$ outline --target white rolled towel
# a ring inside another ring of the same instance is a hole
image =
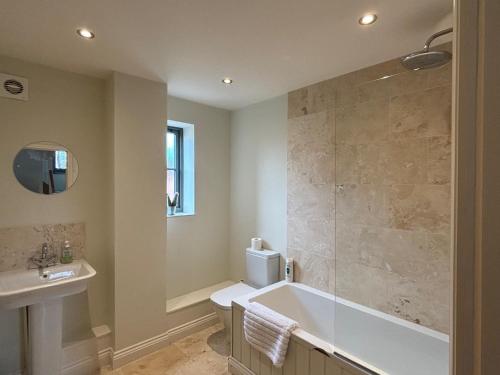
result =
[[[244,313],[244,331],[245,337],[251,346],[268,357],[276,367],[282,367],[284,362],[291,334],[294,329],[298,328],[298,323],[257,302],[251,302]]]

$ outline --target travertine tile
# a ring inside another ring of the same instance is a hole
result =
[[[211,350],[207,342],[207,335],[204,334],[204,332],[198,332],[184,338],[178,341],[174,344],[178,349],[187,356],[192,356],[201,354]]]
[[[389,77],[397,75],[399,73],[405,73],[408,71],[400,64],[399,59],[395,59],[384,62],[370,66],[348,74],[345,76],[353,76],[357,85],[373,81],[378,80],[384,77]]]
[[[427,139],[413,139],[411,140],[402,140],[389,142],[380,146],[381,148],[380,165],[377,169],[379,176],[383,177],[383,185],[400,184],[423,184],[427,183],[427,174],[428,170],[427,161]]]
[[[335,176],[335,154],[334,145],[329,143],[320,143],[311,148],[311,144],[296,144],[290,147],[288,154],[288,174],[294,178],[305,183],[318,184],[332,184]]]
[[[335,207],[334,187],[333,184],[317,184],[301,183],[300,179],[296,180],[294,176],[288,175],[287,209],[288,215],[292,217],[327,219],[332,218]]]
[[[393,315],[445,332],[449,329],[450,186],[451,166],[451,63],[439,69],[415,72],[406,71],[397,59],[388,61],[289,93],[288,181],[288,256],[293,256],[296,262],[297,280]],[[336,187],[329,194],[328,185]],[[450,48],[451,44],[435,48]]]
[[[227,365],[228,357],[228,351],[223,355],[219,354],[213,348],[212,338],[218,335],[218,340],[222,339],[225,344],[225,338],[224,334],[220,335],[222,327],[219,323],[182,339],[158,351],[143,357],[118,369],[112,370],[108,368],[102,369],[100,374],[135,375],[200,375],[206,374],[223,375],[229,374]]]
[[[418,231],[398,230],[371,226],[351,225],[337,222],[337,247],[336,258],[339,262],[360,264],[399,275],[413,281],[426,280],[444,276],[449,277],[449,263],[450,255],[449,236]]]
[[[334,80],[327,80],[290,92],[288,96],[288,118],[291,119],[293,118],[320,112],[327,111],[335,107],[335,99],[336,95],[335,82]]]
[[[428,171],[427,160],[428,141],[425,139],[414,139],[412,140],[403,140],[372,144],[350,145],[338,145],[336,155],[336,178],[337,184],[344,184],[348,183],[361,184],[380,184],[384,185],[399,184],[403,184],[428,183],[427,175]]]
[[[450,63],[437,68],[427,70],[429,76],[428,83],[428,87],[430,88],[442,86],[450,86],[452,82],[452,64]],[[453,46],[451,41],[443,44],[437,45],[431,48],[431,50],[443,50],[452,53]]]
[[[449,184],[451,181],[452,164],[451,163],[451,139],[447,136],[442,136],[440,137],[432,137],[427,139],[428,145],[428,153],[427,157],[428,161],[427,170],[428,175],[426,180],[430,184]]]
[[[336,165],[335,169],[336,175],[335,177],[337,184],[381,184],[383,181],[383,174],[381,161],[382,151],[384,144],[371,144],[349,145],[336,145]]]
[[[288,247],[304,251],[313,254],[318,254],[327,257],[333,257],[334,253],[334,236],[335,230],[333,217],[328,219],[324,219],[313,217],[306,218],[301,216],[292,217],[288,217],[287,233]]]
[[[316,113],[331,110],[335,108],[335,99],[336,93],[335,84],[335,80],[331,79],[314,84],[308,87],[309,103],[309,113]]]
[[[73,255],[75,259],[79,259],[84,256],[85,246],[85,223],[70,223],[68,224],[50,224],[4,228],[0,228],[0,271],[6,271],[26,267],[30,258],[40,252],[43,243],[49,244],[50,250],[59,255],[62,246],[65,240],[69,240],[73,250]]]
[[[330,271],[334,266],[334,258],[323,257],[310,252],[297,250],[289,247],[287,256],[294,258],[295,263],[294,272],[295,281],[303,283],[310,286],[324,291],[328,291],[330,286]]]
[[[392,75],[388,74],[383,78],[365,82],[358,87],[358,101],[363,102],[380,98],[390,98],[407,93],[420,91],[427,88],[428,79],[428,75],[426,71],[421,71],[413,72],[405,71]]]
[[[336,291],[339,296],[372,308],[388,313],[424,326],[431,327],[445,333],[449,330],[448,322],[449,308],[449,279],[444,278],[437,280],[418,282],[402,277],[395,273],[388,273],[387,271],[361,264],[344,263],[337,259],[337,282]],[[343,324],[336,320],[335,324]],[[353,285],[358,285],[358,288],[353,288]]]
[[[437,330],[444,333],[449,333],[450,280],[448,275],[440,275],[430,280],[424,279],[417,282],[401,282],[388,284],[388,297],[386,305],[387,310],[393,314],[402,318]]]
[[[389,285],[393,285],[403,281],[398,275],[388,273],[382,270],[358,263],[346,262],[340,259],[336,259],[336,295],[354,302],[382,311],[388,311],[386,305],[391,298],[389,295]],[[342,324],[342,322],[336,320],[334,324]],[[411,286],[410,282],[405,284]]]
[[[336,195],[336,220],[348,223],[370,225],[386,226],[388,222],[388,218],[386,209],[384,205],[384,201],[385,187],[378,185],[371,185],[346,184],[337,186]]]
[[[389,217],[389,226],[395,229],[414,230],[424,230],[435,233],[448,233],[450,227],[451,205],[450,185],[395,185],[387,188],[387,210]]]
[[[336,275],[335,258],[333,261],[333,267],[330,268],[329,273],[329,283],[327,292],[333,294],[333,295],[337,295],[336,288],[336,279],[337,273]]]
[[[308,92],[307,88],[303,88],[293,91],[288,94],[288,118],[291,119],[297,117],[303,116],[308,114]]]
[[[382,99],[380,100],[373,100],[351,106],[337,108],[335,121],[336,139],[337,144],[363,144],[387,141],[389,134],[389,99]]]
[[[334,78],[336,90],[337,90],[335,103],[336,107],[351,106],[362,101],[370,100],[367,95],[362,95],[364,86],[371,82],[375,82],[375,84],[384,77],[391,77],[406,72],[399,62],[399,61],[395,59],[372,66],[353,72]],[[384,95],[376,95],[377,98],[384,97]]]
[[[336,108],[348,107],[353,106],[359,102],[358,93],[358,77],[354,74],[348,74],[336,78],[336,95],[335,104]]]
[[[398,96],[391,99],[390,108],[390,117],[391,129],[393,136],[401,138],[415,137],[446,136],[450,136],[451,132],[451,91],[449,87],[439,87],[410,94]]]
[[[145,374],[152,375],[163,375],[167,373],[175,373],[188,364],[189,357],[182,352],[176,345],[170,345],[163,349],[141,358],[122,367],[120,369],[123,375],[141,375]]]
[[[358,145],[349,149],[340,149],[337,153],[337,182],[342,183],[345,181],[366,184],[382,184],[387,185],[399,183],[404,184],[427,183],[427,141],[423,139],[418,140],[404,141],[396,141],[384,143],[367,145]],[[343,155],[342,152],[347,152],[351,155]]]
[[[113,370],[110,366],[107,366],[102,368],[96,372],[96,375],[122,375],[122,373],[120,369]]]
[[[360,184],[361,167],[365,162],[357,145],[352,145],[342,144],[336,146],[335,167],[335,181],[339,184]]]
[[[435,69],[428,70],[429,77],[428,80],[428,87],[431,88],[440,87],[444,86],[449,87],[452,81],[452,64],[447,64],[443,66]]]
[[[309,145],[330,144],[334,144],[335,136],[335,115],[333,111],[325,111],[287,120],[288,122],[288,145]]]
[[[210,349],[221,356],[226,357],[230,355],[231,351],[230,343],[227,340],[227,336],[224,327],[220,324],[216,324],[216,331],[210,334],[207,338],[207,343]]]
[[[224,328],[219,325],[215,325],[195,333],[180,340],[175,342],[174,345],[178,348],[185,354],[190,357],[212,351],[208,341],[211,336]],[[221,337],[224,339],[224,336]]]
[[[227,358],[223,358],[215,352],[206,352],[189,360],[189,362],[184,365],[180,368],[174,371],[165,372],[166,374],[179,375],[222,375],[227,374]]]

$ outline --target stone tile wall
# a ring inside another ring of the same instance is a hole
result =
[[[414,72],[405,71],[397,59],[306,87],[289,93],[288,140],[288,256],[295,258],[297,280],[347,299],[446,333],[449,329],[451,170],[451,64],[433,70]]]
[[[41,225],[0,228],[0,272],[23,268],[27,267],[28,261],[32,256],[40,253],[42,244],[46,242],[49,246],[49,251],[53,251],[60,255],[61,247],[65,240],[69,240],[73,250],[74,259],[79,259],[84,257],[85,245],[85,223],[72,223],[70,224],[45,224]]]

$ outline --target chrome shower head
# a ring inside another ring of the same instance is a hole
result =
[[[452,32],[452,28],[450,28],[439,32],[432,35],[426,42],[423,50],[416,52],[410,54],[401,58],[401,64],[406,68],[412,70],[417,70],[428,69],[438,67],[443,65],[449,62],[452,58],[452,54],[447,51],[433,51],[429,50],[431,42],[435,39],[441,36]]]
[[[452,54],[447,51],[419,51],[406,56],[401,59],[401,64],[406,68],[412,70],[418,70],[435,68],[443,65],[449,62],[452,58]]]

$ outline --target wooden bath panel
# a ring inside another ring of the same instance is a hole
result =
[[[243,310],[238,306],[233,304],[232,311],[232,333],[231,356],[229,359],[229,370],[231,374],[240,375],[370,375],[370,373],[362,370],[347,362],[339,358],[331,357],[317,350],[310,344],[294,336],[291,339],[283,368],[274,367],[268,357],[254,349],[250,345],[245,339],[243,331]]]

